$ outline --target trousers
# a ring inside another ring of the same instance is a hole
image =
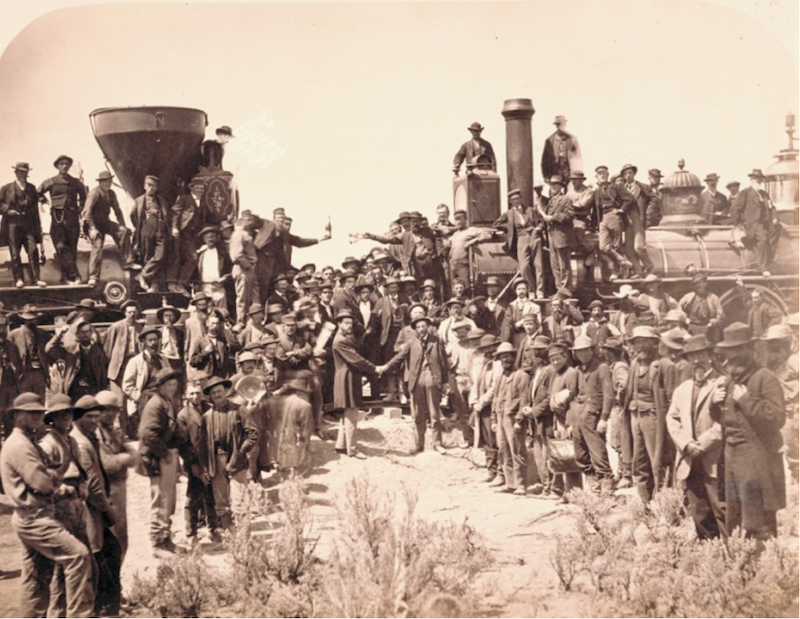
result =
[[[149,283],[156,281],[166,280],[167,248],[169,238],[165,223],[158,218],[148,217],[142,225],[139,251],[143,262],[142,277]]]
[[[347,454],[350,455],[355,454],[357,445],[355,434],[357,429],[358,417],[358,408],[345,408],[343,416],[338,431],[335,448],[338,450],[346,450]]]
[[[634,271],[637,275],[641,275],[645,272],[649,272],[655,267],[649,255],[646,244],[645,225],[640,215],[638,208],[634,208],[628,215],[628,221],[625,227],[624,242],[626,253],[633,266]]]
[[[570,247],[558,247],[550,246],[550,257],[551,269],[556,287],[557,291],[571,292],[572,288],[572,274],[570,260]]]
[[[605,437],[597,432],[597,425],[600,419],[600,412],[582,411],[579,416],[577,424],[573,428],[573,442],[577,461],[585,475],[594,475],[599,479],[612,479],[613,475],[607,451]]]
[[[524,234],[517,237],[517,261],[521,276],[528,284],[530,290],[535,292],[537,298],[545,298],[545,283],[542,240],[539,235]]]
[[[89,262],[89,277],[100,278],[101,273],[103,249],[105,238],[105,234],[111,236],[119,248],[123,266],[129,266],[133,261],[131,243],[131,234],[129,230],[123,226],[107,220],[108,221],[96,221],[95,224],[99,232],[98,238],[90,241],[91,248]]]
[[[659,468],[659,463],[655,461],[656,454],[657,416],[655,411],[642,412],[631,411],[631,430],[633,442],[632,467],[632,476],[637,488],[640,498],[646,503],[651,500],[655,487],[655,477]]]
[[[216,468],[215,473],[211,480],[216,515],[222,527],[229,528],[233,521],[233,515],[240,511],[243,494],[248,482],[246,468],[234,474],[229,474],[225,467],[228,459],[228,454],[218,453],[213,457],[216,457]]]
[[[77,248],[80,235],[80,227],[77,213],[73,213],[62,210],[63,220],[59,222],[55,214],[60,211],[54,209],[50,232],[52,241],[61,267],[62,280],[72,281],[80,278],[77,268]]]
[[[150,540],[155,545],[171,538],[171,518],[176,508],[176,501],[178,470],[178,449],[170,449],[165,457],[161,458],[159,462],[159,476],[150,478]]]
[[[718,537],[726,534],[725,523],[725,504],[720,500],[719,491],[719,480],[715,477],[711,477],[706,471],[700,458],[694,458],[689,475],[684,481],[685,493],[690,513],[693,519],[697,533],[699,539],[709,539]]]
[[[247,313],[251,305],[255,303],[260,303],[259,297],[260,289],[254,268],[247,268],[243,269],[240,265],[234,264],[232,271],[234,281],[236,301],[236,319],[239,324],[245,325],[247,322]]]
[[[492,475],[503,474],[503,472],[498,470],[498,458],[497,437],[496,432],[492,431],[491,424],[491,407],[487,406],[479,412],[479,431],[484,450],[486,465],[488,472]]]
[[[57,500],[54,505],[54,515],[56,520],[63,525],[66,531],[72,535],[89,549],[90,545],[87,532],[87,509],[83,500],[76,495],[71,497],[64,497]],[[47,617],[64,617],[67,611],[67,595],[64,569],[61,565],[55,564],[50,585],[50,597],[47,612]],[[93,590],[97,591],[98,572],[96,563],[92,560],[92,582]]]
[[[184,512],[186,535],[190,537],[196,535],[200,523],[204,521],[212,533],[219,527],[219,521],[217,517],[214,500],[213,489],[211,485],[205,485],[201,479],[197,477],[188,470],[187,475],[188,481],[185,507]]]
[[[40,273],[39,254],[35,237],[32,230],[24,224],[11,222],[8,227],[8,242],[12,274],[15,281],[24,280],[22,263],[21,258],[21,251],[23,247],[26,252],[33,280],[37,281],[40,280]]]
[[[411,393],[411,410],[414,423],[414,438],[416,450],[420,452],[424,450],[425,437],[427,422],[431,420],[433,446],[442,445],[441,402],[441,386],[434,383],[432,375],[429,368],[423,368]]]
[[[526,471],[527,465],[526,458],[525,433],[524,428],[514,429],[514,419],[511,415],[501,414],[497,424],[497,442],[499,449],[499,459],[502,464],[504,477],[507,489],[527,488]]]
[[[49,601],[49,590],[55,564],[63,569],[66,594],[66,617],[89,617],[93,615],[94,595],[92,556],[88,548],[71,534],[54,517],[53,508],[49,507],[38,510],[15,510],[11,520],[12,528],[22,544],[22,571],[20,587],[20,617],[45,617]]]

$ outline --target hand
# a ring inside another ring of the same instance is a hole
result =
[[[607,420],[601,419],[598,422],[597,426],[597,430],[598,434],[603,435],[607,434],[606,433],[608,424]]]
[[[744,385],[738,383],[733,385],[732,394],[734,401],[738,403],[741,397],[748,393],[747,387]]]
[[[104,512],[103,517],[105,523],[110,527],[114,526],[117,521],[117,511],[114,506],[110,506],[108,511]]]
[[[89,231],[89,239],[92,241],[96,241],[99,237],[99,231],[95,228],[91,228]]]
[[[520,421],[516,420],[513,426],[513,427],[515,431],[519,431],[522,429],[522,425]]]
[[[350,233],[349,235],[351,244],[363,239],[364,235],[361,233]]]
[[[725,401],[727,394],[724,384],[718,384],[714,389],[712,396],[712,403],[719,404]]]
[[[46,263],[46,257],[43,246],[40,246],[39,251],[39,255],[40,265],[45,265]]]
[[[214,351],[214,347],[210,342],[204,349],[204,351],[206,354],[210,354],[211,353]]]
[[[9,209],[6,213],[6,215],[13,216],[18,216],[21,214],[15,209]]]
[[[703,450],[699,443],[693,441],[688,443],[685,450],[688,455],[693,458],[702,455]]]
[[[744,286],[744,282],[741,276],[739,275],[738,274],[735,278],[735,282],[737,286]]]
[[[492,422],[490,428],[493,433],[497,431],[497,424],[494,422]]]
[[[523,415],[529,416],[531,414],[532,410],[533,409],[529,406],[524,406],[521,411]]]

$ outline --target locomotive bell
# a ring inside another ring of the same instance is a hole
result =
[[[798,196],[798,190],[800,186],[800,166],[798,162],[798,151],[794,144],[795,119],[793,114],[788,114],[786,120],[786,132],[789,138],[788,148],[782,150],[776,155],[777,161],[773,162],[765,171],[766,181],[766,189],[778,213],[778,217],[783,224],[798,225],[798,208],[800,204]]]
[[[662,219],[658,227],[680,227],[702,223],[707,223],[707,218],[702,211],[701,193],[703,188],[699,178],[691,172],[684,170],[685,162],[681,158],[678,163],[679,170],[666,178],[661,188],[663,197],[662,204]]]

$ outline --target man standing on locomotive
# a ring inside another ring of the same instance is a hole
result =
[[[42,236],[41,223],[38,210],[38,196],[35,186],[27,182],[28,175],[31,169],[29,164],[20,162],[14,166],[16,180],[0,188],[0,213],[3,217],[0,226],[0,246],[8,244],[10,257],[12,274],[17,288],[25,287],[20,251],[25,247],[32,276],[39,288],[47,285],[40,277],[40,259],[44,261],[44,250],[42,244]]]
[[[623,234],[626,224],[626,213],[635,208],[635,201],[632,195],[616,184],[609,182],[609,170],[607,166],[602,165],[595,168],[595,172],[598,185],[594,193],[594,206],[599,222],[599,231],[598,238],[600,254],[604,260],[605,271],[610,270],[609,280],[614,280],[621,276],[626,279],[629,275],[632,265],[623,251]]]
[[[134,252],[139,254],[144,266],[137,280],[142,289],[149,292],[156,292],[159,281],[166,279],[166,269],[171,246],[170,226],[171,212],[165,199],[157,194],[159,182],[157,177],[148,174],[144,181],[145,193],[135,200],[131,213],[131,220],[134,227]]]
[[[647,223],[652,198],[644,185],[635,179],[638,168],[631,164],[626,164],[621,170],[620,175],[623,179],[623,185],[626,191],[633,196],[636,205],[627,212],[627,222],[625,227],[624,244],[627,255],[633,265],[634,273],[638,276],[652,272],[654,265],[647,250],[645,230]]]
[[[62,154],[54,161],[54,166],[59,170],[59,174],[44,181],[38,188],[39,202],[47,203],[46,193],[50,194],[51,202],[51,238],[61,265],[62,275],[62,282],[73,284],[81,284],[81,279],[77,269],[77,247],[80,234],[80,214],[86,200],[86,191],[82,182],[68,174],[74,159]]]
[[[770,277],[769,268],[773,260],[775,251],[781,232],[781,226],[777,219],[776,211],[767,192],[763,188],[766,178],[760,169],[754,169],[749,175],[751,186],[737,194],[730,209],[731,221],[734,226],[743,226],[745,235],[744,241],[752,250],[756,257],[757,267],[762,273],[764,277]]]
[[[493,224],[493,228],[497,230],[506,230],[505,250],[512,256],[516,258],[520,274],[527,284],[530,290],[535,290],[537,298],[543,298],[545,294],[544,282],[543,249],[542,235],[545,226],[538,211],[523,204],[521,190],[513,189],[508,192],[509,209],[500,216]]]

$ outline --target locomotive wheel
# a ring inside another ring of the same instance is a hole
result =
[[[721,295],[720,302],[725,313],[726,323],[739,322],[748,323],[748,308],[744,303],[740,292],[734,287],[729,289]],[[769,287],[757,284],[747,284],[748,294],[755,290],[761,292],[764,301],[780,310],[783,315],[787,316],[788,310],[785,299],[781,293]]]

